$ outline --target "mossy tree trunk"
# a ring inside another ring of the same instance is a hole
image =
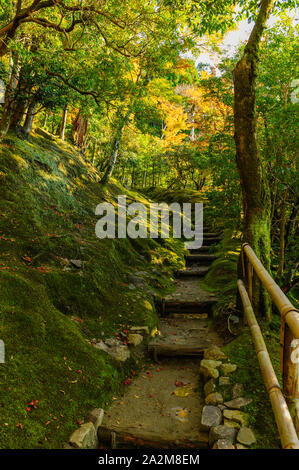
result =
[[[100,182],[101,185],[104,185],[108,183],[113,173],[117,158],[118,151],[122,135],[123,130],[126,124],[130,117],[131,113],[131,108],[130,106],[124,117],[120,119],[112,146],[111,152],[108,165],[106,170]]]
[[[17,54],[12,53],[10,59],[10,70],[8,82],[6,88],[5,95],[5,99],[1,118],[0,123],[0,140],[4,139],[9,129],[12,117],[16,110],[16,93],[19,76],[20,69],[19,64],[19,60]]]
[[[66,127],[67,119],[68,108],[66,104],[63,110],[62,119],[62,120],[59,132],[59,136],[61,140],[64,140],[65,136],[65,131]]]
[[[236,157],[242,190],[244,221],[244,241],[249,243],[268,271],[270,268],[270,245],[271,200],[269,185],[262,159],[258,151],[256,135],[256,82],[259,47],[266,22],[273,6],[274,0],[262,0],[258,16],[242,57],[237,64],[234,71],[234,114],[236,153]],[[253,306],[256,314],[262,314],[271,317],[271,305],[269,297],[256,278],[254,278],[254,287]]]
[[[28,107],[25,120],[24,125],[23,127],[26,134],[29,135],[32,129],[32,127],[36,111],[37,103],[32,99]]]

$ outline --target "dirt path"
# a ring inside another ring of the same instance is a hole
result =
[[[172,318],[166,317],[161,319],[160,326],[160,334],[149,343],[149,350],[156,360],[149,353],[145,354],[145,364],[141,372],[125,390],[124,396],[115,400],[108,412],[106,412],[100,432],[100,439],[109,447],[121,448],[144,447],[150,446],[160,448],[181,447],[208,447],[208,432],[201,432],[200,425],[202,408],[204,404],[203,385],[199,372],[199,365],[204,350],[213,344],[220,346],[224,343],[214,330],[208,318],[208,313],[199,308],[198,313],[196,309],[190,314],[188,304],[192,303],[206,306],[208,302],[216,302],[215,297],[200,287],[200,281],[198,277],[189,277],[177,280],[177,288],[174,293],[165,298],[165,304],[179,303],[181,307],[178,312],[172,311]],[[185,306],[187,314],[183,312]]]

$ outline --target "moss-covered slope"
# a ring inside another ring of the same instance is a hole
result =
[[[126,330],[129,325],[147,325],[154,328],[158,321],[152,295],[143,289],[129,289],[126,276],[137,271],[146,271],[148,288],[158,294],[169,289],[172,270],[182,265],[184,249],[182,243],[177,240],[163,240],[163,244],[153,240],[101,240],[95,237],[95,206],[104,200],[117,204],[117,194],[127,194],[128,199],[148,203],[144,197],[126,190],[114,181],[103,191],[99,186],[97,173],[73,147],[35,134],[28,143],[11,136],[0,145],[0,338],[5,342],[6,362],[0,366],[0,448],[30,448],[59,447],[91,408],[105,406],[116,392],[129,369],[137,367],[134,358],[125,366],[121,366],[107,355],[91,346],[94,340],[104,339]],[[80,260],[83,264],[80,269],[69,263],[71,259]]]

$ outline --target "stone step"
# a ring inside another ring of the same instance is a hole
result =
[[[186,256],[186,266],[189,267],[195,265],[193,264],[198,264],[201,266],[200,267],[209,265],[218,258],[216,257],[218,256],[211,254],[192,254]]]
[[[210,315],[212,311],[212,306],[218,301],[215,297],[210,299],[206,299],[201,301],[190,301],[182,299],[182,301],[176,300],[178,299],[172,300],[166,300],[162,303],[161,316],[168,316],[171,314],[194,313],[198,314],[205,313]]]
[[[101,443],[108,445],[108,448],[139,448],[155,448],[160,449],[179,448],[183,449],[204,448],[208,448],[209,438],[209,434],[206,432],[202,432],[195,430],[187,437],[179,437],[176,432],[165,432],[157,427],[151,431],[142,429],[136,425],[136,427],[129,427],[125,425],[112,425],[106,426],[102,425],[98,431],[98,438]]]
[[[207,232],[204,230],[203,231],[203,237],[206,238],[219,238],[220,236],[220,234],[219,233],[215,233]]]
[[[211,248],[210,246],[203,245],[202,247],[195,249],[189,249],[189,254],[198,254],[206,252],[209,252]]]
[[[209,246],[213,244],[219,243],[221,240],[221,238],[217,237],[205,237],[204,235],[203,240],[203,245]]]
[[[192,266],[193,267],[188,267],[184,269],[178,270],[175,273],[176,278],[191,277],[191,276],[196,277],[204,277],[207,273],[209,269],[209,266],[194,267]]]
[[[168,341],[158,343],[152,342],[148,344],[148,350],[153,356],[156,361],[159,356],[164,356],[171,357],[175,356],[182,357],[198,356],[203,357],[204,351],[210,347],[210,343],[202,340],[194,341],[185,344],[179,344]]]

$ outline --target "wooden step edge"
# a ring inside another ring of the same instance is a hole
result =
[[[165,307],[177,307],[175,306],[181,307],[185,307],[183,306],[190,307],[204,307],[208,305],[214,304],[218,302],[218,299],[210,298],[212,299],[207,299],[199,301],[189,301],[183,300],[179,301],[175,300],[164,300],[164,303]]]
[[[221,234],[217,233],[207,232],[203,231],[203,238],[220,238],[221,236]]]
[[[190,449],[197,448],[208,448],[209,438],[209,434],[206,432],[198,431],[196,437],[184,438],[164,432],[161,430],[150,431],[141,429],[136,427],[125,427],[113,425],[102,425],[98,430],[98,436],[100,444],[109,444],[113,448],[124,448],[124,446],[128,448],[136,447],[165,449],[174,448]]]
[[[207,252],[211,250],[211,246],[205,245],[201,246],[203,247],[193,249],[189,249],[189,254],[197,254],[197,253],[199,254],[203,252]]]
[[[209,271],[209,267],[207,266],[203,266],[203,267],[195,269],[192,268],[188,269],[179,270],[175,273],[175,277],[177,278],[192,277],[204,277],[207,273]]]
[[[153,355],[156,360],[158,355],[174,357],[179,356],[187,357],[192,356],[203,356],[204,352],[211,345],[207,342],[200,345],[194,345],[170,343],[148,343],[148,352],[153,354]]]
[[[187,261],[193,260],[197,260],[201,261],[202,260],[213,261],[217,259],[218,257],[217,255],[211,254],[189,254],[185,256]]]

